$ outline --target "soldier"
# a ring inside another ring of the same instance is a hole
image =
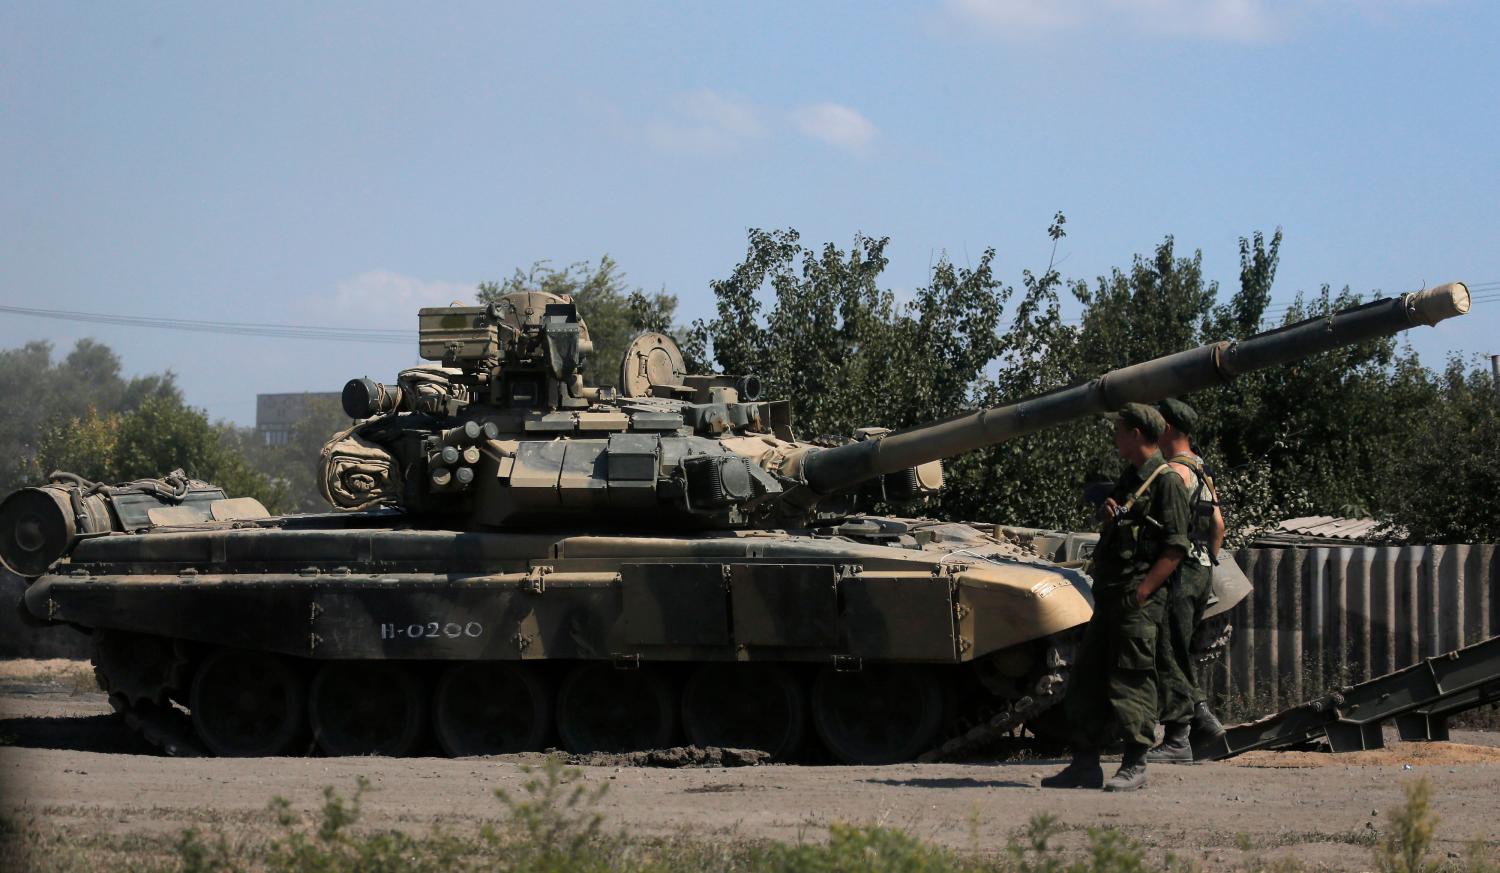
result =
[[[1174,398],[1162,401],[1157,407],[1167,425],[1159,446],[1170,467],[1182,478],[1190,497],[1190,549],[1168,596],[1162,630],[1158,638],[1157,657],[1160,715],[1165,730],[1163,742],[1149,752],[1148,761],[1168,763],[1190,763],[1194,760],[1191,741],[1195,735],[1200,741],[1222,734],[1223,728],[1206,703],[1206,696],[1197,684],[1190,646],[1211,592],[1212,569],[1226,532],[1212,477],[1206,472],[1202,458],[1193,451],[1189,440],[1197,422],[1197,413],[1187,404]]]
[[[1105,518],[1090,570],[1095,604],[1073,670],[1073,686],[1065,701],[1065,711],[1073,731],[1073,760],[1062,772],[1042,780],[1043,787],[1101,787],[1108,791],[1132,791],[1146,785],[1147,753],[1155,739],[1158,705],[1156,682],[1156,642],[1168,595],[1165,588],[1190,548],[1188,494],[1179,475],[1167,466],[1157,444],[1166,423],[1156,408],[1131,402],[1114,415],[1114,444],[1128,465],[1101,511]],[[1123,743],[1123,759],[1119,770],[1105,784],[1099,757],[1102,746]]]

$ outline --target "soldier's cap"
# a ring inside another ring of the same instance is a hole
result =
[[[1198,420],[1198,414],[1191,406],[1176,398],[1168,398],[1157,404],[1157,409],[1166,423],[1185,435],[1191,435],[1196,427]]]
[[[1153,441],[1159,440],[1166,427],[1166,423],[1161,413],[1151,406],[1140,403],[1127,403],[1116,411],[1107,413],[1105,417],[1113,421],[1122,421],[1129,426],[1139,429],[1145,437]]]

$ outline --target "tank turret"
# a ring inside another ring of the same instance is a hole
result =
[[[407,370],[393,387],[358,378],[344,387],[344,409],[361,423],[332,441],[324,452],[326,494],[337,509],[398,506],[412,512],[460,514],[481,525],[533,524],[580,516],[625,513],[636,525],[785,526],[806,523],[833,501],[847,515],[851,497],[870,495],[895,503],[935,493],[942,485],[941,460],[1133,402],[1150,402],[1226,383],[1241,374],[1465,313],[1470,305],[1467,288],[1457,283],[1374,302],[1232,342],[1219,342],[1116,370],[1086,383],[898,432],[866,427],[844,445],[826,446],[795,439],[788,402],[763,400],[754,375],[688,375],[676,344],[662,333],[644,333],[629,344],[617,389],[587,387],[582,376],[593,343],[571,300],[541,293],[514,293],[487,307],[454,307],[421,310],[421,354],[440,365]]]

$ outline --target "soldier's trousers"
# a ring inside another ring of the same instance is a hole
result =
[[[1064,704],[1075,748],[1097,749],[1118,743],[1153,745],[1158,718],[1158,693],[1156,681],[1156,646],[1168,593],[1168,585],[1154,592],[1143,607],[1135,605],[1135,585],[1096,588],[1094,613],[1086,628],[1071,675],[1070,689]]]
[[[1188,723],[1192,718],[1195,705],[1205,698],[1197,682],[1190,646],[1197,626],[1201,620],[1211,589],[1212,569],[1190,560],[1182,564],[1173,581],[1165,605],[1163,621],[1157,644],[1156,657],[1160,718],[1163,723]]]

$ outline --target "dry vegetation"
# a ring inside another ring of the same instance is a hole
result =
[[[809,873],[856,871],[1059,873],[1195,870],[1199,867],[1113,828],[1088,828],[1076,835],[1049,815],[1038,815],[1012,836],[1005,851],[955,850],[932,845],[895,828],[866,824],[841,824],[809,831],[793,844],[686,832],[676,837],[647,839],[606,832],[596,806],[608,786],[589,786],[577,770],[554,758],[532,770],[518,794],[496,790],[497,816],[482,824],[455,831],[437,826],[422,834],[362,827],[360,807],[370,784],[361,777],[348,795],[326,786],[320,808],[300,811],[281,798],[274,798],[256,823],[223,821],[170,834],[112,833],[105,825],[86,833],[49,828],[44,809],[25,821],[0,821],[0,868],[55,873],[102,869],[159,873],[220,873],[306,871],[317,873],[424,873],[428,871],[652,871],[683,870]],[[1235,870],[1294,872],[1309,869],[1283,853],[1271,860],[1262,852],[1302,843],[1335,841],[1368,854],[1371,869],[1391,873],[1500,873],[1494,846],[1475,841],[1465,854],[1435,858],[1432,849],[1439,823],[1430,805],[1432,785],[1424,778],[1406,783],[1404,804],[1388,813],[1385,830],[1333,834],[1284,834],[1272,845],[1255,845],[1242,833],[1229,839],[1242,858]]]
[[[11,659],[0,661],[0,686],[15,686],[38,685],[55,686],[77,692],[93,692],[99,690],[91,663],[85,660],[63,659]]]

